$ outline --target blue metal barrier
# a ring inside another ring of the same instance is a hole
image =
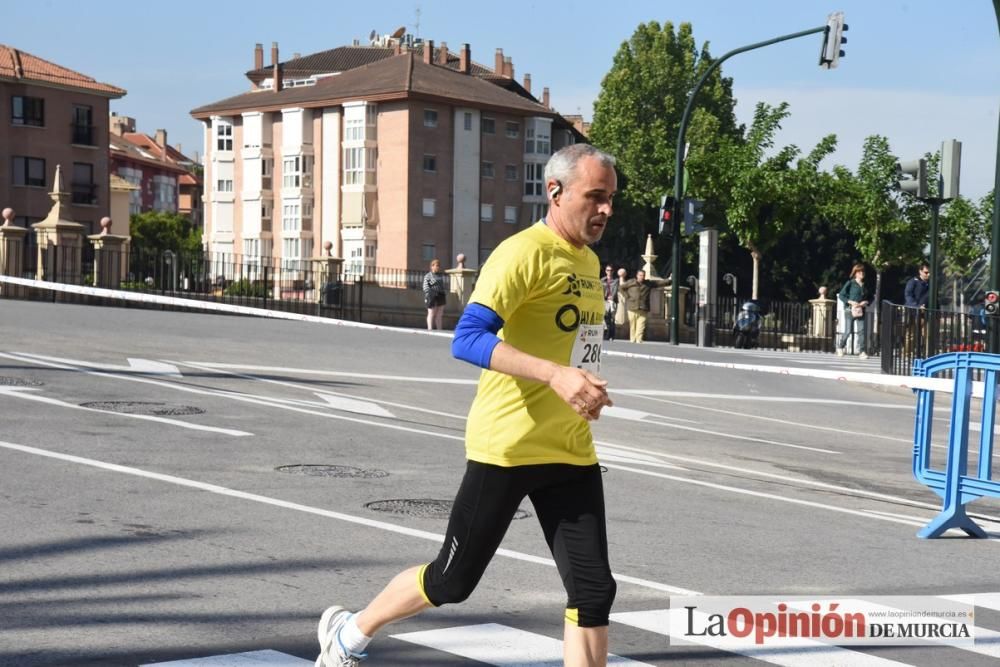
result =
[[[1000,482],[993,481],[991,469],[997,394],[997,373],[1000,368],[1000,355],[974,352],[943,353],[923,360],[914,360],[914,376],[930,378],[940,373],[951,372],[955,374],[946,468],[944,472],[930,469],[930,461],[934,392],[930,389],[914,389],[917,399],[914,441],[913,472],[918,481],[928,486],[944,499],[943,512],[916,534],[922,538],[937,538],[950,528],[959,528],[971,536],[983,538],[988,536],[966,513],[965,504],[982,497],[1000,497]],[[977,371],[983,375],[984,388],[977,474],[969,475],[969,426],[973,376]]]

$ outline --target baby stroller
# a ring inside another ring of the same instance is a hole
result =
[[[760,309],[758,305],[752,301],[748,301],[742,305],[740,314],[737,318],[733,328],[734,340],[734,346],[739,349],[750,349],[755,346],[760,332],[762,318],[760,314]]]

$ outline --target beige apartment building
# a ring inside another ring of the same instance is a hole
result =
[[[241,255],[247,263],[261,257],[276,257],[288,262],[319,256],[326,241],[351,273],[370,267],[425,270],[429,259],[440,258],[447,267],[462,252],[469,267],[476,268],[500,241],[544,216],[546,207],[542,170],[553,150],[584,138],[568,121],[549,108],[547,88],[539,101],[532,95],[529,75],[522,86],[514,80],[512,61],[497,50],[493,70],[472,62],[468,44],[457,53],[398,34],[391,37],[372,36],[372,44],[345,46],[280,63],[276,43],[271,50],[271,65],[264,67],[262,45],[255,46],[250,92],[196,108],[190,113],[204,123],[205,245],[210,252]]]
[[[123,97],[126,91],[13,47],[0,44],[0,107],[5,118],[0,124],[0,208],[11,207],[16,212],[15,225],[27,228],[47,215],[53,203],[48,193],[52,190],[57,165],[61,165],[63,186],[71,196],[66,212],[69,218],[84,225],[87,234],[100,232],[99,220],[110,213],[108,137],[108,113],[110,100]],[[29,246],[34,242],[34,235],[28,235]]]

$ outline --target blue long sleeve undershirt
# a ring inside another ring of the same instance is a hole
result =
[[[455,328],[452,344],[452,353],[455,358],[471,363],[485,369],[489,368],[493,351],[500,342],[497,332],[503,327],[504,323],[497,313],[491,309],[478,303],[472,303],[467,306]]]

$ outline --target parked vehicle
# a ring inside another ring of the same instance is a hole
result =
[[[754,301],[748,301],[742,304],[740,313],[734,324],[733,330],[735,347],[739,349],[748,349],[755,347],[760,333],[762,319],[759,306]]]

